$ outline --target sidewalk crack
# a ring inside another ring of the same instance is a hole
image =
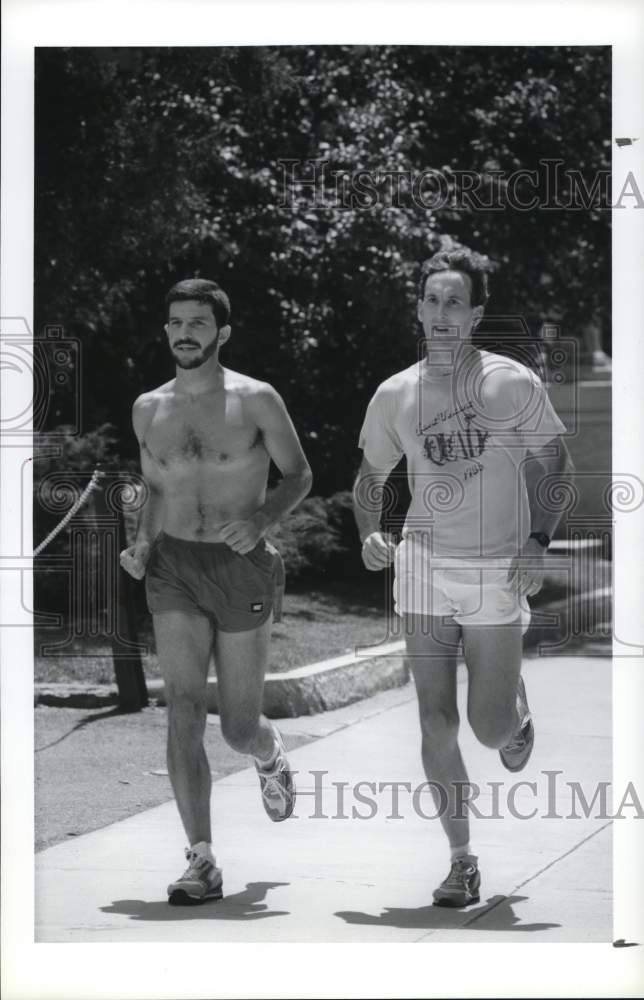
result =
[[[505,896],[487,909],[478,913],[463,925],[464,928],[470,926],[514,895],[525,886],[531,882],[579,849],[583,845],[608,827],[612,825],[612,819],[598,829],[592,832],[564,853],[515,886],[509,896]]]
[[[470,927],[475,923],[487,916],[495,909],[506,902],[520,890],[528,884],[569,856],[590,840],[612,825],[612,819],[598,829],[589,834],[565,852],[515,886],[510,894],[502,896],[487,908],[481,910],[454,930],[462,930]],[[416,940],[417,943],[435,934],[438,928],[434,928],[429,934],[425,934]]]

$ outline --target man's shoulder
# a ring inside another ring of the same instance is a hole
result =
[[[162,398],[170,396],[174,390],[175,378],[160,386],[142,393],[137,397],[133,405],[134,412],[138,411],[142,413],[156,406]]]
[[[245,397],[252,398],[270,395],[276,395],[276,391],[268,382],[228,369],[224,369],[225,377],[225,385],[226,391],[235,392]]]
[[[526,365],[514,358],[481,349],[479,352],[485,378],[491,378],[499,384],[506,384],[510,386],[525,387],[537,384],[542,384],[539,375]]]
[[[225,369],[225,384],[226,392],[233,394],[239,399],[250,415],[257,415],[277,405],[283,405],[280,395],[270,383],[229,369]]]
[[[141,441],[148,427],[161,400],[172,395],[175,381],[174,379],[169,382],[139,395],[132,406],[132,419],[134,430]]]

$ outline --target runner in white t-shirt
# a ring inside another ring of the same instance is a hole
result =
[[[526,597],[541,589],[545,552],[561,515],[536,503],[536,477],[526,472],[529,455],[537,459],[545,474],[568,475],[573,467],[562,437],[565,431],[538,376],[517,361],[474,348],[469,340],[487,301],[486,261],[465,249],[438,253],[422,265],[417,314],[425,335],[425,358],[381,383],[370,403],[359,439],[364,456],[354,489],[354,506],[366,568],[377,571],[395,562],[394,607],[403,620],[409,661],[419,698],[423,764],[451,848],[451,872],[433,895],[436,905],[463,906],[479,900],[480,876],[476,856],[471,852],[468,814],[462,800],[468,779],[457,742],[459,720],[456,697],[456,655],[461,640],[468,671],[468,719],[481,744],[499,749],[503,765],[511,771],[522,770],[531,754],[535,734],[520,673],[523,634],[530,619]],[[411,499],[399,547],[381,531],[382,493],[386,478],[404,454],[406,458]]]

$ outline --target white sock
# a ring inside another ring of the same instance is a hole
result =
[[[271,770],[277,759],[280,748],[278,741],[276,737],[273,751],[270,757],[266,759],[262,759],[257,757],[254,758],[261,770]]]
[[[466,856],[471,856],[470,842],[463,845],[456,847],[450,847],[450,859],[452,863],[459,858],[462,858]]]
[[[202,841],[192,845],[191,846],[190,850],[202,857],[205,857],[215,865],[215,858],[212,851],[212,845],[208,842]]]

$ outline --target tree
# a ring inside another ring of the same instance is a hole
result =
[[[578,334],[591,316],[610,326],[609,213],[601,208],[485,211],[459,197],[459,171],[473,171],[485,182],[496,171],[537,171],[541,201],[548,195],[542,160],[560,160],[591,188],[594,174],[608,168],[610,148],[610,49],[601,48],[301,46],[204,49],[39,49],[36,79],[36,324],[59,323],[83,342],[87,429],[113,422],[123,457],[134,456],[135,443],[129,428],[129,407],[139,392],[172,376],[163,330],[163,297],[171,282],[194,273],[216,278],[229,292],[233,305],[233,337],[224,362],[272,382],[284,394],[314,468],[316,492],[328,493],[348,487],[357,458],[357,434],[366,404],[379,381],[416,358],[415,287],[419,261],[445,243],[465,243],[485,252],[496,265],[490,312],[525,315],[533,326],[555,319],[567,334]],[[432,169],[446,179],[451,198],[441,207],[429,207],[413,194],[413,177]],[[316,193],[307,184],[312,166],[317,161],[320,179]],[[396,171],[402,178],[398,198],[390,188]],[[526,181],[516,189],[524,199],[533,189]],[[289,172],[283,160],[304,162]],[[564,204],[572,181],[563,177]]]

